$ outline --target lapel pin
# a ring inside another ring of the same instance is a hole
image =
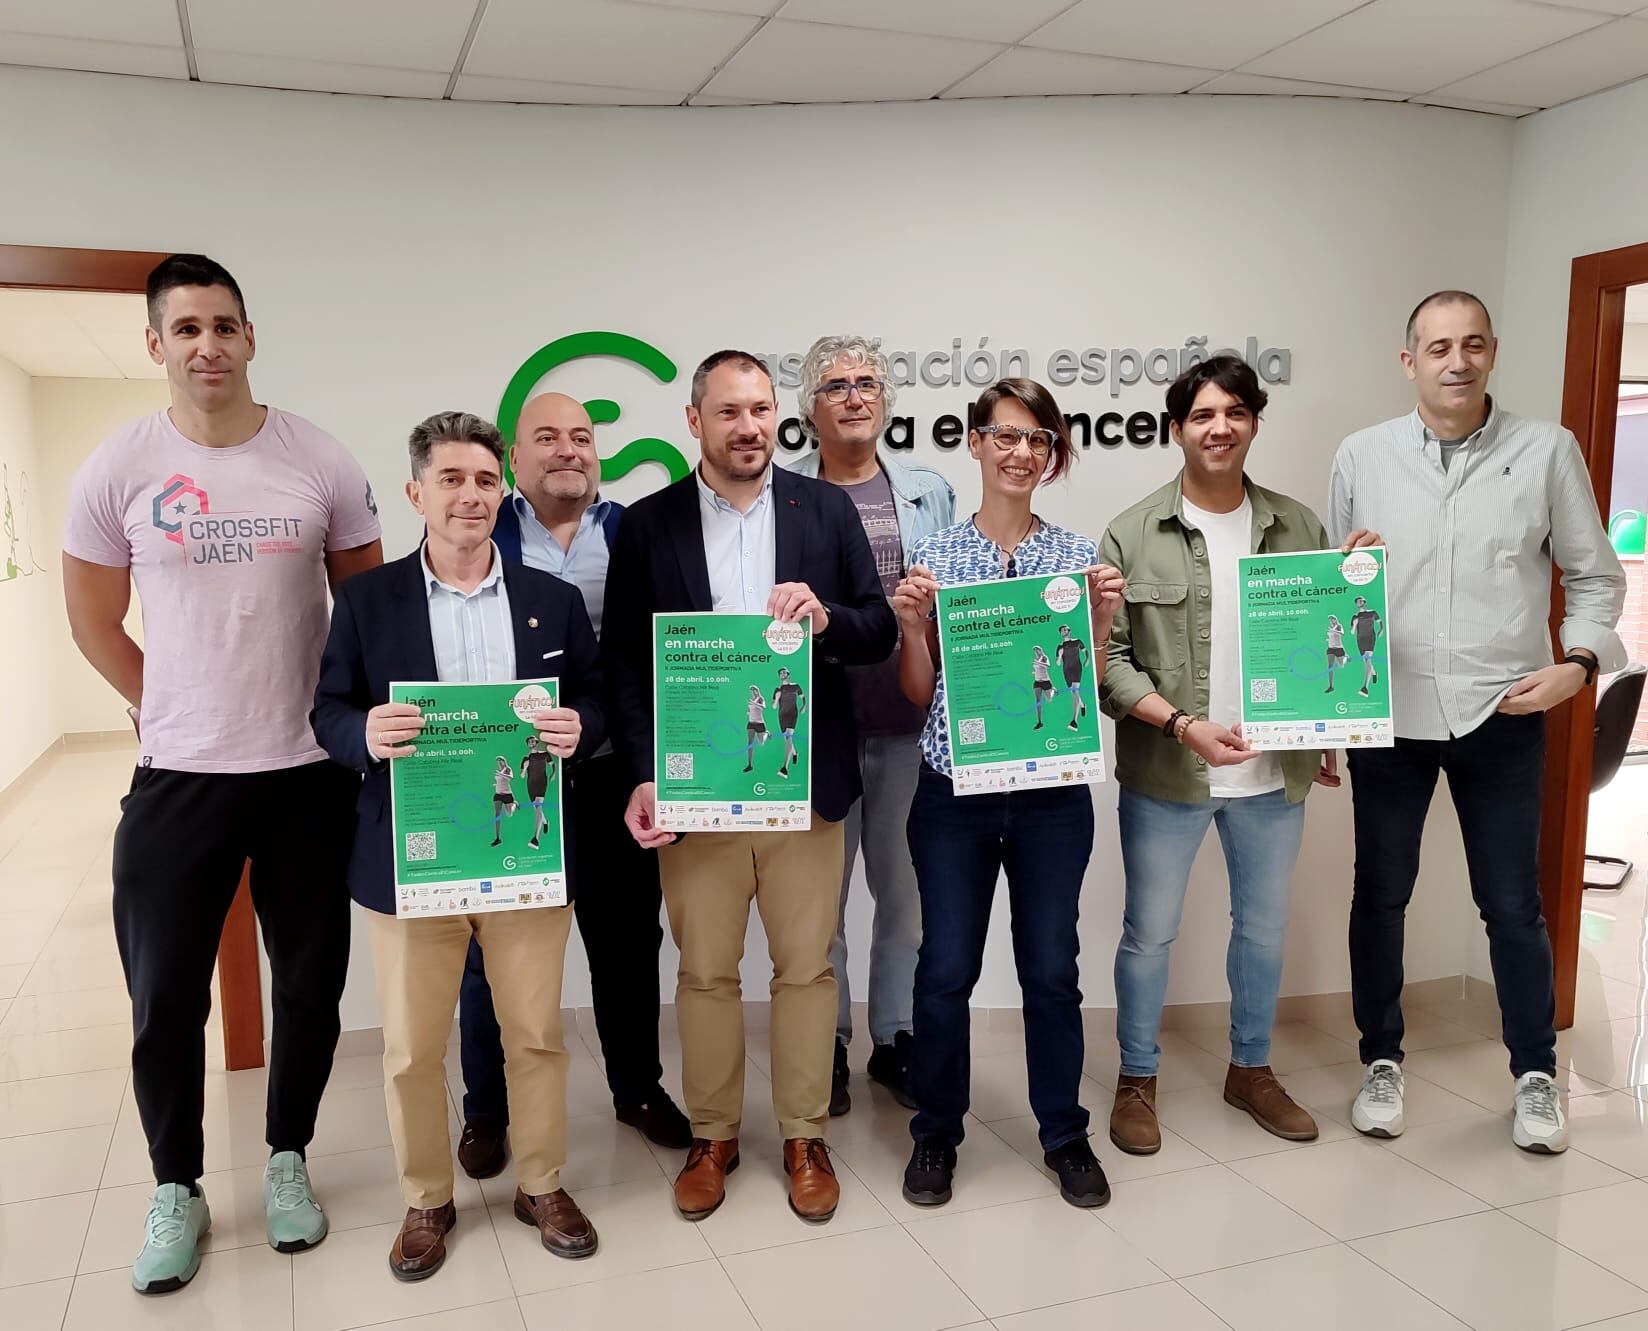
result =
[[[527,626],[531,629],[536,629],[539,625],[538,619],[535,617],[529,617],[527,621]]]

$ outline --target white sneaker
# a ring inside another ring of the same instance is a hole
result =
[[[1568,1148],[1568,1135],[1558,1087],[1550,1076],[1541,1072],[1530,1072],[1517,1079],[1515,1086],[1512,1134],[1514,1144],[1525,1151],[1557,1155]]]
[[[1393,1138],[1400,1136],[1404,1129],[1403,1106],[1404,1075],[1399,1064],[1389,1059],[1378,1059],[1366,1068],[1364,1082],[1352,1107],[1352,1124],[1358,1132],[1372,1137]]]

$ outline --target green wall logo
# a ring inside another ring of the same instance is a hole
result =
[[[603,357],[626,361],[648,371],[659,383],[670,384],[679,375],[676,365],[654,346],[626,334],[604,331],[589,331],[562,336],[538,349],[512,375],[498,408],[497,423],[506,443],[513,443],[520,412],[537,384],[559,366],[582,358]],[[647,437],[633,439],[616,452],[601,459],[601,481],[615,481],[646,462],[662,465],[672,483],[689,475],[690,464],[676,445],[659,438]],[[622,410],[613,399],[597,398],[583,404],[597,427],[619,421]],[[513,486],[513,475],[506,470],[506,480]]]

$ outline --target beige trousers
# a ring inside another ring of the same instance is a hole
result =
[[[815,816],[810,831],[694,833],[659,852],[660,873],[670,926],[681,955],[676,1001],[682,1048],[682,1088],[695,1137],[724,1141],[738,1136],[743,1102],[745,1051],[740,968],[752,899],[761,915],[773,968],[770,990],[773,1107],[784,1138],[822,1138],[827,1119],[835,1036],[837,985],[828,957],[837,921],[843,858],[843,826]]]
[[[565,1110],[568,1057],[563,1044],[560,1014],[564,953],[572,918],[571,906],[405,920],[374,911],[367,912],[384,1036],[385,1099],[403,1194],[409,1208],[434,1209],[453,1199],[454,1181],[444,1060],[471,935],[480,940],[501,1032],[511,1113],[511,1135],[519,1186],[533,1196],[557,1190],[566,1152]]]

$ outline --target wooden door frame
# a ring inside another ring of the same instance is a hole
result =
[[[227,916],[219,947],[218,968],[226,1065],[232,1071],[264,1065],[264,1036],[260,971],[253,909],[250,901],[249,866],[243,870],[239,888]],[[144,293],[149,272],[169,254],[158,252],[99,250],[0,244],[0,287],[85,292]]]
[[[1572,263],[1561,423],[1575,435],[1584,456],[1598,506],[1606,522],[1612,482],[1626,287],[1648,283],[1648,243],[1580,256]],[[1541,892],[1554,953],[1558,1029],[1573,1025],[1584,886],[1583,877],[1591,776],[1596,690],[1587,687],[1569,703],[1548,715],[1540,862]],[[1565,609],[1560,584],[1553,579],[1551,633],[1556,641]]]

